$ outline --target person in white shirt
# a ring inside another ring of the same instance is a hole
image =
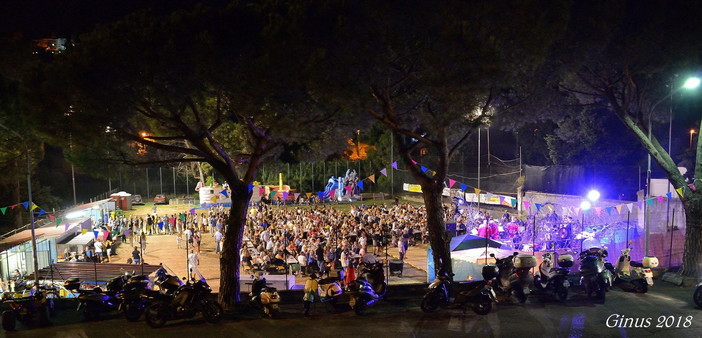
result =
[[[97,262],[101,262],[103,257],[103,243],[99,241],[95,241],[94,245],[95,251],[95,258]]]
[[[200,277],[200,273],[198,268],[199,262],[199,257],[197,253],[196,254],[194,250],[191,250],[191,252],[188,256],[189,269],[191,278],[193,278],[197,279]]]

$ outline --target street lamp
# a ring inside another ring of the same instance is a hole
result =
[[[689,133],[690,133],[689,147],[692,148],[693,134],[697,133],[695,129],[690,129]]]
[[[29,211],[30,217],[31,237],[31,241],[33,253],[33,264],[35,279],[35,287],[39,288],[38,262],[37,255],[37,248],[35,231],[33,210],[31,177],[31,166],[29,150],[25,138],[14,130],[12,130],[1,124],[0,123],[0,127],[8,131],[21,139],[25,148],[27,171],[28,202],[28,206],[27,207]]]

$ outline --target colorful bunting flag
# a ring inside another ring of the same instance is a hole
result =
[[[633,205],[635,204],[631,203],[629,203],[626,205],[629,211],[629,213],[633,212]]]
[[[306,193],[307,198],[310,198],[312,194],[313,193],[308,193],[310,192]]]
[[[22,203],[21,203],[24,208],[27,209],[29,208],[29,202],[27,201]]]
[[[596,207],[594,208],[597,216],[599,217],[601,216],[602,208],[603,207]]]
[[[94,237],[96,240],[98,237],[99,231],[93,231]],[[86,230],[88,229],[83,229]]]
[[[46,213],[45,210],[41,209],[40,210],[38,214],[38,218],[39,217]]]
[[[7,207],[3,207],[1,208],[0,209],[0,210],[2,213],[4,215],[6,211]]]
[[[666,195],[666,196],[670,201],[672,198],[672,192],[667,192]]]
[[[349,185],[345,187],[345,189],[347,193],[347,195],[352,195],[353,187],[354,186]]]
[[[259,190],[259,195],[263,196],[265,193],[265,189],[264,187],[260,187]]]
[[[396,170],[398,169],[397,162],[396,160],[395,162],[391,163],[391,167],[392,167]]]
[[[388,176],[387,174],[387,170],[386,168],[382,168],[384,169],[380,170],[380,173],[387,177]]]
[[[513,198],[511,200],[511,204],[512,208],[516,208],[517,206],[517,199]]]
[[[283,197],[283,201],[286,201],[288,196],[289,196],[289,192],[284,192],[282,193]]]
[[[608,215],[611,216],[612,214],[613,207],[609,206],[610,207],[606,207],[605,210]]]
[[[31,212],[32,211],[36,209],[40,207],[39,206],[35,204],[33,204],[31,208]]]
[[[375,174],[372,175],[367,178],[372,182],[375,183]]]
[[[460,184],[461,189],[462,193],[463,191],[464,193],[467,188],[467,185],[463,184]]]
[[[683,197],[683,188],[679,188],[675,189],[678,193],[680,197]],[[4,211],[3,212],[4,214]]]
[[[653,198],[648,198],[650,199],[646,199],[647,204],[648,202],[649,207],[651,207],[652,209],[654,200]]]
[[[535,203],[535,206],[537,210],[537,212],[540,212],[542,205],[543,204]]]
[[[529,210],[530,202],[526,201],[523,201],[523,206],[524,204],[525,209]]]
[[[458,181],[453,180],[449,178],[448,180],[449,184],[449,188],[453,188],[451,187]]]
[[[420,166],[421,171],[424,173],[427,173],[425,172],[429,169],[423,166]]]
[[[364,186],[363,181],[359,181],[358,183],[357,181],[357,186],[358,186],[360,190],[364,190]]]
[[[228,192],[225,188],[225,190],[223,190],[220,192],[226,199],[228,196]]]
[[[664,200],[663,196],[657,196],[656,199],[658,200],[659,204],[663,204]]]
[[[414,164],[412,165],[417,165],[418,162],[417,162],[413,160],[410,161]]]
[[[18,204],[17,204],[10,206],[11,210],[14,210],[15,208]]]
[[[622,207],[621,203],[620,205],[618,205],[615,207],[618,213],[621,214]]]
[[[70,225],[69,223],[65,223],[64,226],[65,226],[65,230],[63,231],[67,231]]]
[[[505,197],[503,196],[499,196],[500,205],[501,204],[503,204],[505,199]]]
[[[55,216],[54,216],[50,214],[49,216],[48,214],[48,218],[52,221],[56,220],[55,219]]]
[[[644,201],[641,201],[637,202],[637,205],[640,211],[644,211]]]
[[[272,200],[276,194],[278,192],[276,191],[270,191],[269,196],[270,199]]]
[[[474,187],[474,191],[476,195],[479,195],[481,191],[481,189],[475,188]]]

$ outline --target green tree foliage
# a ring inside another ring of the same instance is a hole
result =
[[[279,7],[276,2],[264,3],[233,2],[227,10],[212,10],[203,6],[162,16],[151,13],[139,13],[80,37],[75,46],[51,65],[36,74],[33,91],[44,98],[36,108],[50,121],[66,128],[83,149],[101,147],[106,158],[116,158],[128,163],[205,162],[232,187],[232,206],[225,231],[225,242],[221,258],[221,284],[220,301],[228,307],[239,301],[239,255],[250,194],[249,187],[256,177],[260,165],[280,152],[285,144],[297,144],[311,152],[322,152],[329,149],[321,143],[333,143],[345,115],[352,105],[341,106],[331,93],[335,89],[327,51],[329,44],[341,44],[325,33],[336,31],[337,22],[323,18],[326,9],[321,7]],[[70,124],[65,117],[65,111],[71,111]]]
[[[692,1],[667,2],[663,1],[640,2],[636,1],[596,1],[580,4],[573,9],[577,16],[568,28],[567,36],[553,52],[553,63],[560,65],[554,73],[565,92],[585,105],[605,110],[616,116],[664,171],[675,188],[683,191],[681,198],[685,208],[687,226],[683,270],[685,276],[698,276],[702,268],[702,181],[702,144],[697,144],[693,180],[687,181],[679,172],[673,159],[659,140],[655,126],[662,122],[666,124],[669,119],[671,95],[676,96],[680,91],[682,76],[678,78],[675,74],[684,74],[699,67],[699,52],[702,46],[700,26],[692,13],[700,13],[702,9],[700,3]],[[602,125],[612,131],[613,125]]]

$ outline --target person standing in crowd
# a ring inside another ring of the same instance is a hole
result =
[[[215,246],[215,251],[216,253],[220,253],[221,251],[221,243],[223,235],[222,234],[219,228],[218,227],[215,233],[214,232]]]
[[[95,254],[95,261],[98,263],[102,262],[103,254],[103,243],[100,241],[96,241],[94,242]]]
[[[132,252],[132,262],[135,264],[141,264],[141,254],[138,249],[139,248],[135,246],[133,251]]]
[[[200,275],[199,268],[198,270],[199,262],[199,255],[194,251],[196,250],[191,250],[190,254],[188,255],[189,275],[191,278],[198,279]]]

